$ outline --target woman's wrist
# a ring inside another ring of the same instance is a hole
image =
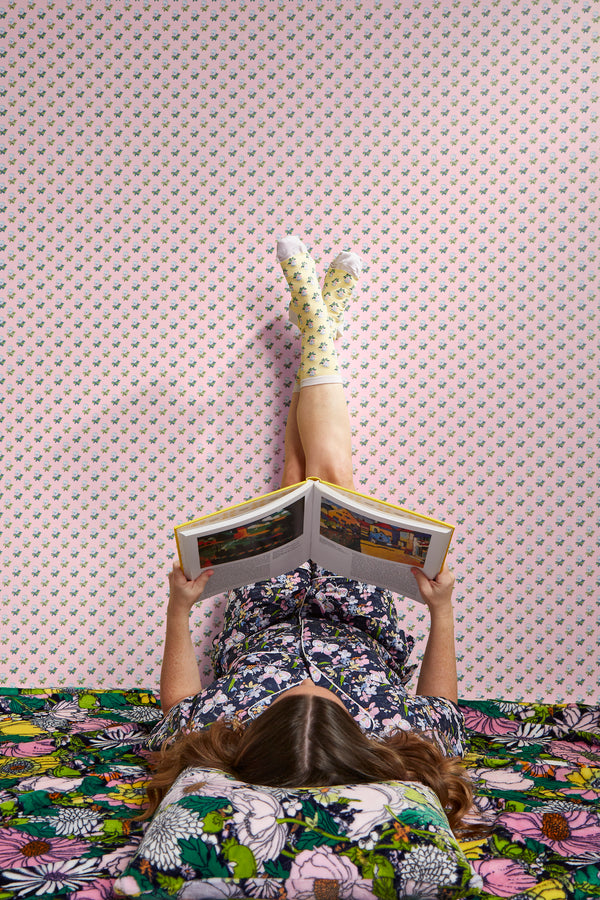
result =
[[[439,605],[435,605],[429,606],[430,618],[437,621],[448,620],[454,621],[454,608],[452,602],[448,601],[449,602]]]
[[[167,619],[169,622],[182,621],[189,622],[189,619],[192,607],[183,606],[178,604],[174,604],[170,602],[167,606],[166,613]]]

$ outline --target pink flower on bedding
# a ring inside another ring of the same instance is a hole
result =
[[[112,879],[107,880],[98,880],[80,891],[69,894],[69,900],[111,900],[114,896],[112,886]]]
[[[325,846],[314,850],[301,851],[292,862],[289,877],[286,882],[287,900],[311,900],[318,895],[336,897],[340,900],[376,900],[372,890],[372,881],[360,878],[359,870],[349,858],[335,854],[330,847]]]
[[[18,787],[18,791],[49,790],[55,792],[59,792],[66,793],[76,789],[80,786],[83,780],[83,776],[74,778],[69,778],[42,775],[20,780]]]
[[[473,860],[472,865],[475,870],[483,879],[483,888],[486,893],[501,897],[511,897],[517,894],[523,893],[537,884],[537,878],[529,874],[522,865],[509,859]]]
[[[146,801],[146,793],[147,777],[134,776],[128,777],[121,776],[109,779],[106,783],[105,790],[92,796],[93,802],[105,802],[112,806],[126,806],[133,809],[138,809]]]
[[[63,700],[50,705],[48,709],[39,712],[35,714],[35,718],[40,718],[51,717],[58,720],[71,722],[80,721],[84,721],[88,716],[88,711],[80,707],[77,699]]]
[[[480,767],[473,770],[471,773],[488,788],[492,790],[509,791],[521,791],[528,790],[534,786],[535,782],[530,778],[525,777],[520,773],[508,768],[500,768],[496,769]]]
[[[573,767],[557,767],[555,771],[554,776],[555,780],[559,781],[564,782],[569,780],[568,776],[577,770]]]
[[[99,870],[105,870],[115,877],[120,875],[131,861],[139,846],[140,840],[118,848],[105,855],[100,859],[98,864]]]
[[[463,709],[466,726],[469,729],[485,735],[491,736],[516,732],[519,726],[519,723],[506,718],[497,718],[491,717],[475,709]]]
[[[53,739],[42,739],[17,743],[9,742],[0,744],[0,755],[8,757],[32,757],[45,755],[49,755],[56,750],[56,745]]]
[[[588,765],[596,759],[600,754],[600,744],[590,744],[580,741],[569,741],[555,740],[550,743],[548,749],[551,753],[563,759],[576,765]]]
[[[92,718],[86,709],[80,708],[76,700],[65,700],[55,704],[48,709],[37,712],[32,716],[32,721],[35,726],[45,731],[50,732],[57,730],[74,733],[91,730],[96,730],[106,727],[106,719]]]
[[[130,874],[117,879],[114,883],[113,890],[115,897],[138,897],[142,890],[135,879]]]
[[[77,840],[58,837],[48,838],[41,838],[27,834],[16,829],[7,828],[0,831],[0,871],[30,867],[53,862],[59,860],[76,859],[89,849],[89,844]]]
[[[597,815],[585,809],[578,809],[567,804],[557,804],[540,811],[520,812],[502,814],[498,819],[498,824],[502,824],[512,835],[513,839],[530,838],[548,846],[563,857],[576,856],[584,854],[591,854],[600,860],[600,821]]]
[[[553,778],[555,770],[560,764],[560,760],[555,759],[553,760],[541,759],[537,759],[521,761],[522,771],[534,777],[542,777]]]
[[[480,795],[476,795],[470,811],[465,816],[463,821],[467,824],[474,824],[478,825],[484,823],[491,823],[495,821],[497,814],[497,809],[495,804],[491,798]]]
[[[581,710],[575,706],[568,706],[562,711],[562,715],[564,722],[560,724],[565,730],[572,730],[596,733],[600,724],[600,713],[594,709]]]
[[[100,719],[89,718],[83,721],[71,723],[70,733],[74,734],[82,732],[103,730],[106,726],[106,720]]]

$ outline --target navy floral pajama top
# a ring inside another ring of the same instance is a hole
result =
[[[406,665],[415,640],[401,629],[397,602],[390,592],[329,573],[309,562],[285,575],[230,592],[223,628],[212,655],[217,678],[198,694],[176,703],[154,730],[149,745],[156,748],[179,733],[201,730],[221,718],[243,720],[255,718],[286,690],[309,678],[336,694],[365,733],[382,737],[399,730],[410,730],[432,738],[447,755],[463,755],[465,748],[464,718],[455,703],[443,698],[410,695],[405,687],[416,667]]]

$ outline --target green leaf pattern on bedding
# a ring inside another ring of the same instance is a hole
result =
[[[136,850],[144,830],[131,820],[141,805],[147,770],[144,740],[161,714],[155,697],[147,691],[46,690],[4,689],[0,694],[0,900],[31,898],[38,900],[108,900],[112,895],[112,885]],[[461,843],[483,885],[482,898],[512,897],[521,900],[586,900],[600,896],[600,708],[580,705],[532,705],[509,702],[473,701],[462,703],[471,739],[466,762],[477,784],[479,815],[493,826],[490,836]],[[163,888],[175,898],[182,885],[174,881]],[[323,834],[331,834],[331,822],[319,822]],[[232,855],[231,866],[246,864]],[[205,816],[220,812],[206,807]],[[184,853],[200,852],[191,845]]]

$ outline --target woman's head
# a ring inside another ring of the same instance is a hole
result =
[[[340,784],[362,781],[367,773],[366,761],[356,752],[357,744],[361,742],[362,733],[356,723],[344,708],[329,699],[308,695],[298,695],[283,698],[273,704],[261,715],[247,724],[241,736],[236,756],[232,763],[239,778],[250,783],[286,787],[295,787]]]
[[[155,773],[148,789],[150,804],[147,814],[151,815],[171,784],[184,768],[201,765],[223,770],[248,783],[291,788],[393,780],[422,782],[432,788],[446,809],[451,825],[455,826],[471,806],[472,794],[470,781],[458,761],[446,758],[434,744],[412,733],[400,732],[383,741],[367,737],[346,710],[330,700],[318,696],[298,695],[282,698],[241,730],[221,721],[200,732],[183,736],[172,745],[154,755],[153,766]]]

